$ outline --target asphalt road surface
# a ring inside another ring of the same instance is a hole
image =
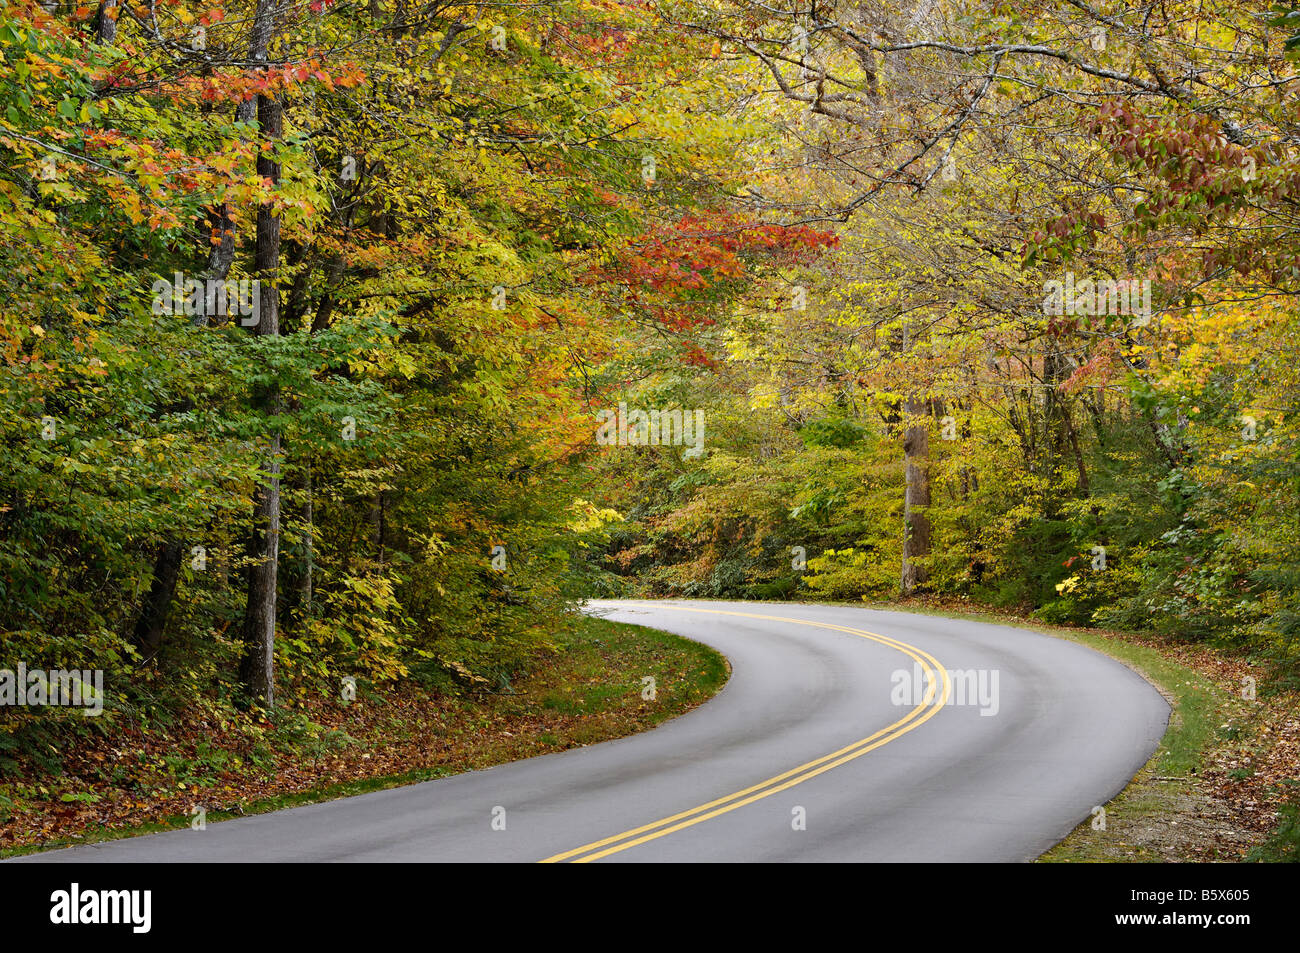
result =
[[[914,614],[847,607],[763,603],[610,601],[590,604],[588,612],[673,632],[713,646],[729,659],[734,673],[720,694],[700,708],[640,735],[405,787],[189,829],[31,855],[14,862],[461,861],[1028,861],[1041,854],[1120,790],[1158,747],[1170,710],[1155,688],[1125,666],[1077,644],[1022,629]]]

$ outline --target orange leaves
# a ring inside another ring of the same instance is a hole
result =
[[[761,275],[781,267],[809,262],[837,243],[836,235],[802,226],[791,227],[758,223],[729,212],[701,211],[681,216],[674,224],[657,225],[614,254],[614,262],[586,273],[578,279],[587,284],[608,283],[622,289],[624,309],[640,322],[677,335],[675,359],[686,367],[713,367],[715,362],[698,343],[686,337],[688,331],[713,326],[734,301],[749,292]]]
[[[207,75],[184,75],[175,77],[162,85],[161,91],[178,103],[192,97],[202,102],[236,104],[260,95],[273,95],[284,92],[292,94],[309,83],[318,83],[331,91],[337,88],[354,88],[364,83],[366,74],[356,63],[345,63],[330,67],[318,56],[309,56],[296,63],[270,68],[254,68],[237,73],[219,72]],[[131,73],[123,63],[105,80],[106,84],[119,90],[127,90],[146,83],[157,86],[155,77]]]
[[[613,268],[603,273],[601,277],[634,287],[648,288],[671,299],[692,298],[692,292],[708,292],[731,282],[744,280],[753,266],[798,264],[810,261],[826,248],[834,247],[838,240],[832,233],[818,231],[805,226],[751,225],[733,214],[685,215],[673,226],[656,228],[624,252],[621,261]]]
[[[1114,338],[1103,337],[1092,357],[1073,372],[1070,377],[1059,386],[1064,393],[1072,393],[1092,387],[1104,387],[1121,371],[1122,365],[1118,355],[1118,348]]]

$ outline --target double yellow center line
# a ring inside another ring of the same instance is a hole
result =
[[[731,611],[660,605],[656,609],[740,617],[810,626],[853,634],[885,645],[906,654],[922,667],[927,685],[924,698],[901,719],[854,743],[747,788],[688,810],[544,859],[543,863],[570,861],[580,863],[593,861],[684,829],[790,788],[885,745],[929,720],[944,706],[950,696],[951,684],[947,672],[931,655],[912,645],[869,631],[828,623],[783,617]]]

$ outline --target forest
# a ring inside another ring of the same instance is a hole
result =
[[[1262,692],[1300,691],[1300,98],[1300,8],[1225,0],[486,0],[478,3],[408,0],[0,0],[0,667],[101,672],[101,716],[0,702],[0,831],[22,841],[63,808],[90,819],[105,791],[78,746],[103,759],[184,726],[186,759],[240,773],[194,737],[236,736],[246,756],[284,726],[328,747],[316,706],[340,692],[424,692],[468,705],[558,663],[586,598],[662,597],[904,604],[1002,612],[1045,624],[1127,631],[1258,663]],[[115,786],[157,790],[163,757]]]

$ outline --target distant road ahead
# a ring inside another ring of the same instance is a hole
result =
[[[681,634],[719,649],[733,664],[732,679],[718,696],[698,709],[644,734],[454,777],[185,830],[39,854],[19,861],[591,861],[1022,861],[1034,859],[1120,790],[1157,748],[1170,712],[1160,693],[1128,668],[1085,647],[1022,629],[906,613],[815,605],[666,601],[611,601],[590,604],[592,613]]]

